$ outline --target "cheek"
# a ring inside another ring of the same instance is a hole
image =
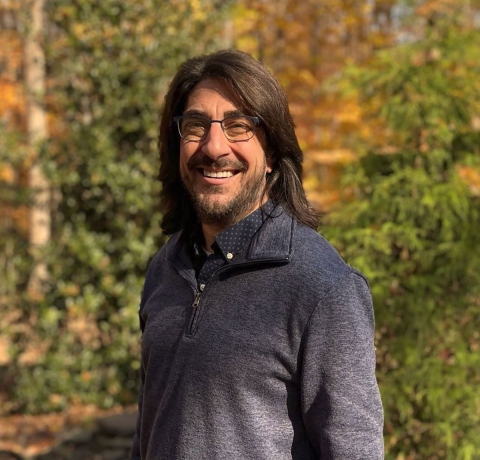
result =
[[[183,155],[181,153],[179,161],[179,166],[180,176],[183,178],[185,178],[188,173],[187,162],[187,161]]]
[[[187,165],[189,160],[192,156],[192,152],[189,152],[189,149],[184,146],[180,147],[179,157],[180,171],[186,171],[188,170]]]
[[[256,164],[257,168],[262,167],[265,163],[267,172],[271,172],[272,168],[271,160],[266,154],[262,144],[258,141],[254,150],[249,153],[250,162]]]

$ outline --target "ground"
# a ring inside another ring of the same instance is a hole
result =
[[[15,415],[0,417],[0,460],[20,459],[61,458],[60,450],[64,451],[67,444],[69,449],[73,449],[77,452],[73,457],[83,460],[95,459],[102,460],[107,457],[94,451],[100,450],[99,445],[106,442],[110,446],[116,444],[126,450],[130,444],[135,420],[135,407],[120,407],[106,411],[92,406],[71,407],[63,412],[40,415]],[[117,459],[125,458],[125,454],[118,453]]]

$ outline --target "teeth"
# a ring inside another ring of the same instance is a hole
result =
[[[219,172],[212,171],[208,171],[204,169],[203,171],[203,175],[206,177],[219,178],[224,178],[231,177],[234,175],[233,172],[229,171],[217,171]]]

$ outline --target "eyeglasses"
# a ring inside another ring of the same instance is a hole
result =
[[[247,141],[253,137],[255,128],[259,125],[260,121],[259,117],[249,116],[235,116],[227,117],[222,120],[211,120],[205,117],[185,115],[176,117],[175,116],[174,121],[177,125],[180,137],[188,141],[199,142],[205,140],[209,133],[212,123],[220,123],[222,129],[227,139],[232,142]]]

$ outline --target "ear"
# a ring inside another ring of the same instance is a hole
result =
[[[273,167],[274,161],[272,157],[271,153],[267,153],[266,156],[266,173],[268,174],[272,172],[273,171]]]

